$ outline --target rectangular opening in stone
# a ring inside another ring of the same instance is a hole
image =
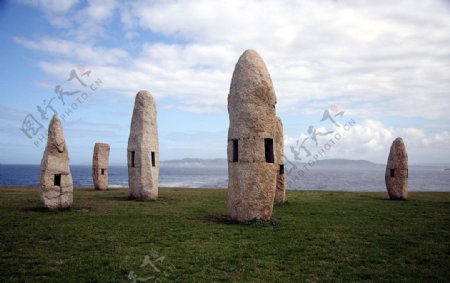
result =
[[[409,176],[409,172],[407,168],[406,170],[406,178],[410,177]]]
[[[390,169],[390,177],[395,177],[395,169]]]
[[[238,141],[237,139],[233,139],[232,141],[233,145],[233,149],[232,162],[238,162],[239,157],[238,146]]]
[[[131,151],[131,155],[130,159],[131,167],[135,167],[135,151]]]
[[[151,159],[152,167],[155,167],[156,162],[155,159],[155,152],[152,151],[151,154]]]
[[[101,175],[104,175],[105,173],[105,169],[102,168],[101,171]]]
[[[61,174],[55,174],[54,177],[54,185],[57,186],[61,186]]]
[[[280,164],[279,167],[279,173],[280,175],[284,175],[284,164]]]
[[[265,150],[265,159],[267,163],[274,163],[274,158],[273,143],[273,139],[269,138],[265,138],[264,140]]]

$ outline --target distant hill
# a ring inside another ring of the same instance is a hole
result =
[[[375,167],[384,166],[386,165],[374,163],[370,161],[364,160],[359,160],[339,159],[323,159],[325,160],[320,160],[318,161],[316,166],[325,167]]]

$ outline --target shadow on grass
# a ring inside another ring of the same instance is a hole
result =
[[[23,208],[22,211],[27,212],[47,213],[55,213],[74,212],[79,212],[84,213],[89,212],[94,209],[91,207],[78,207],[58,208],[54,208],[54,209],[42,207],[25,207],[27,208]]]
[[[255,219],[249,221],[241,222],[234,220],[229,219],[226,215],[207,215],[203,217],[201,217],[201,220],[218,224],[233,225],[240,225],[254,227],[276,227],[281,225],[280,221],[276,219],[267,220]]]
[[[96,198],[101,199],[107,199],[119,201],[126,201],[145,202],[151,202],[166,201],[167,199],[168,198],[159,196],[157,200],[146,199],[148,200],[137,199],[131,196],[115,196],[105,195],[103,196],[96,196]]]
[[[359,199],[376,200],[389,200],[389,198],[383,195],[375,194],[359,194],[359,192],[357,196]]]
[[[288,201],[286,201],[282,203],[278,203],[274,204],[274,207],[278,207],[289,206],[292,204]]]
[[[42,207],[28,207],[21,209],[26,212],[30,212],[47,213],[54,213],[63,212],[72,211],[73,209],[69,207],[67,208],[57,208],[53,209]]]
[[[381,200],[384,201],[397,202],[406,202],[409,200],[407,199],[397,199],[383,198],[381,198],[377,200]]]
[[[165,201],[165,198],[164,198],[160,196],[159,195],[157,199],[142,199],[136,198],[132,196],[129,196],[125,197],[121,197],[125,199],[122,199],[127,201],[144,202],[152,202]],[[122,198],[120,197],[115,197],[118,198]]]

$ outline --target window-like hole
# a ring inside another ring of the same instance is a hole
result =
[[[135,151],[131,151],[131,161],[130,164],[131,162],[131,167],[135,167]]]
[[[409,172],[407,168],[406,171],[407,175],[406,173],[406,178],[410,177],[409,176]]]
[[[155,152],[151,152],[151,159],[152,167],[155,167],[156,162],[155,159]]]
[[[280,164],[279,167],[279,173],[280,175],[284,175],[284,164]]]
[[[239,156],[238,145],[238,141],[237,139],[233,139],[232,141],[233,145],[233,151],[232,162],[238,162]]]
[[[390,169],[390,177],[395,177],[395,169]]]
[[[274,158],[273,143],[273,139],[269,138],[265,138],[264,140],[265,150],[265,159],[267,163],[274,163]]]
[[[57,186],[61,186],[61,174],[55,174],[54,177],[54,185]]]
[[[105,169],[102,168],[101,171],[101,175],[104,175],[105,173]]]

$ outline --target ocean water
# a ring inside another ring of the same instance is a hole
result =
[[[384,174],[385,167],[381,165],[368,168],[328,168],[314,167],[303,175],[293,170],[287,176],[288,189],[346,191],[385,191]],[[226,188],[228,181],[227,168],[187,167],[161,167],[160,172],[160,187],[216,188]],[[410,191],[431,191],[450,192],[450,171],[441,166],[410,166],[408,185]],[[0,186],[28,186],[39,187],[39,165],[6,165],[2,164],[0,168]],[[72,165],[71,170],[75,187],[92,188],[93,184],[90,166]],[[109,184],[111,188],[126,188],[128,184],[127,166],[109,166]],[[291,171],[287,167],[286,172]]]
[[[227,172],[227,168],[201,168],[195,167],[177,168],[169,167],[167,168],[160,168],[160,174],[159,179],[161,187],[176,187],[205,188],[209,187],[214,188],[223,188],[227,187],[228,177]],[[40,170],[39,165],[10,165],[0,164],[0,186],[27,186],[38,187]],[[70,165],[74,186],[76,187],[89,188],[93,188],[92,171],[91,166],[79,165]],[[126,166],[109,166],[109,188],[124,188],[128,187],[128,172]]]

